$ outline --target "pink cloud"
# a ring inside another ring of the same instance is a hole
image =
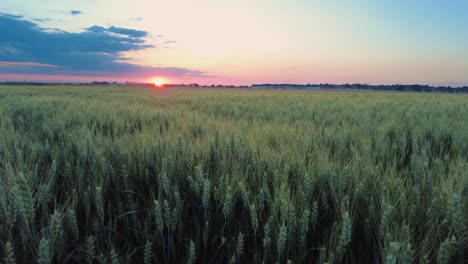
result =
[[[39,67],[57,67],[54,65],[44,63],[30,62],[22,62],[4,61],[0,61],[0,67],[19,67],[23,66],[28,67],[26,66]]]

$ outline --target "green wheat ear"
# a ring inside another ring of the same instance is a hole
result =
[[[92,264],[94,262],[95,254],[95,240],[93,236],[90,236],[86,241],[86,256],[88,264]]]
[[[42,238],[40,241],[39,247],[38,250],[38,260],[37,260],[39,264],[48,264],[52,263],[52,252],[51,245],[48,239]]]
[[[114,264],[118,264],[120,263],[119,258],[114,248],[112,248],[111,251],[111,263]]]
[[[56,210],[51,216],[50,221],[49,228],[50,226],[51,235],[53,239],[54,240],[58,239],[62,230],[62,217],[59,211]]]
[[[310,217],[310,212],[308,209],[304,210],[304,211],[300,220],[300,240],[301,246],[304,246],[308,231],[309,231]]]
[[[281,257],[285,248],[287,237],[287,228],[284,223],[280,226],[277,242],[277,252],[279,257]]]
[[[152,263],[152,244],[154,244],[150,241],[147,241],[144,248],[144,264],[148,264]]]
[[[234,201],[234,193],[231,186],[229,185],[228,184],[225,196],[224,204],[223,209],[223,213],[226,219],[228,219],[232,211],[232,209]]]
[[[157,228],[157,232],[162,233],[164,225],[162,209],[160,204],[158,200],[154,200],[154,214]]]
[[[397,264],[398,257],[399,253],[399,248],[400,246],[398,242],[391,242],[390,245],[390,247],[387,253],[387,255],[385,259],[385,263],[388,264]]]
[[[241,231],[237,238],[237,240],[236,255],[238,259],[243,253],[244,247],[244,236]]]
[[[75,239],[78,239],[79,235],[77,219],[75,210],[71,209],[70,208],[67,212],[67,221],[68,227],[70,230]]]
[[[203,187],[203,191],[202,202],[204,209],[208,211],[209,209],[209,205],[211,193],[211,184],[209,180],[208,179],[204,179]]]
[[[5,213],[6,223],[9,228],[11,228],[16,224],[17,220],[17,213],[16,204],[15,206],[16,201],[14,199],[10,198],[10,201],[6,207],[4,207],[6,212]],[[13,193],[14,191],[16,189],[13,189]]]
[[[194,244],[193,240],[190,241],[189,250],[189,257],[187,263],[190,264],[194,264],[196,260],[196,253],[195,244]]]
[[[340,262],[342,257],[345,253],[350,242],[351,242],[352,228],[351,220],[348,212],[345,212],[342,218],[341,228],[341,232],[338,244],[336,251],[335,256],[336,257],[338,262]]]
[[[453,194],[452,201],[452,219],[455,231],[458,237],[457,238],[461,241],[463,238],[463,236],[468,236],[468,233],[464,232],[468,230],[466,230],[465,222],[461,205],[460,196],[459,194]]]
[[[312,211],[310,217],[310,224],[315,227],[316,223],[317,223],[318,215],[318,205],[317,201],[314,201],[313,205],[312,206]]]
[[[254,229],[254,234],[256,235],[258,228],[259,223],[257,215],[257,210],[255,204],[251,204],[250,209],[251,223],[253,231]]]
[[[98,215],[102,222],[103,220],[104,222],[104,207],[103,200],[102,187],[96,187],[95,190],[95,202],[96,208]]]
[[[271,243],[271,232],[269,223],[267,222],[264,227],[264,234],[263,243],[264,249],[266,252],[269,248]]]
[[[14,251],[12,245],[10,241],[8,241],[5,246],[5,263],[8,264],[15,264],[16,262],[14,254]]]

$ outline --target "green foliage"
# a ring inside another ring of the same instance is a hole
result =
[[[437,253],[437,263],[440,264],[445,264],[452,263],[450,260],[452,253],[456,243],[454,237],[449,238],[451,239],[448,238],[441,243]]]
[[[459,263],[468,258],[468,110],[467,95],[368,92],[192,89],[155,90],[121,87],[0,87],[0,260],[9,263],[178,263]]]

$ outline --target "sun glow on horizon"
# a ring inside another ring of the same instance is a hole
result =
[[[158,87],[162,87],[163,85],[167,84],[167,81],[165,79],[161,78],[155,78],[151,80],[151,83]]]

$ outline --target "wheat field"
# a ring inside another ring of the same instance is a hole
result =
[[[463,263],[468,257],[468,95],[338,91],[219,89],[159,89],[120,87],[51,86],[41,87],[4,87],[0,88],[0,256],[3,263],[271,263]]]

